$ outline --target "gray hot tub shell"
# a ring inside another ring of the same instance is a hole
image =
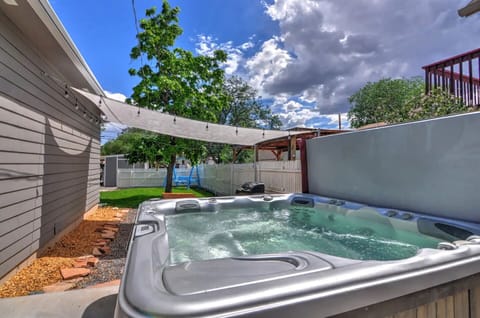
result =
[[[168,236],[166,232],[164,218],[167,214],[203,211],[221,211],[222,207],[283,206],[287,205],[328,206],[334,210],[338,207],[339,212],[363,213],[365,206],[358,204],[311,195],[293,194],[274,196],[232,197],[208,199],[147,201],[141,204],[127,259],[127,264],[120,288],[116,312],[117,317],[276,317],[324,317],[345,312],[435,286],[477,273],[480,265],[480,246],[475,239],[445,245],[451,250],[423,249],[414,257],[396,261],[363,261],[340,258],[324,254],[305,251],[191,262],[174,265],[169,264]],[[375,208],[376,213],[395,219],[409,219],[401,222],[422,231],[434,231],[428,234],[443,234],[445,238],[452,238],[452,231],[443,232],[439,224],[446,226],[448,230],[457,229],[463,234],[478,234],[477,224],[436,218],[413,213]]]

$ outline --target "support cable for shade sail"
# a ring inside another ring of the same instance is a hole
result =
[[[182,138],[217,143],[246,146],[252,146],[263,141],[304,133],[304,131],[286,132],[288,131],[258,129],[252,128],[245,128],[209,123],[168,114],[148,109],[143,109],[140,115],[138,112],[138,107],[106,97],[102,97],[102,106],[100,109],[105,115],[107,121],[114,122],[128,126],[151,131],[166,135]],[[76,88],[71,87],[71,89],[90,100],[93,104],[98,106],[99,96]]]

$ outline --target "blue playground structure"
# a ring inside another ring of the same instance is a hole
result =
[[[173,181],[172,179],[173,186],[186,186],[188,190],[192,184],[193,185],[201,186],[200,182],[198,166],[195,166],[191,168],[189,173],[188,174],[188,169],[180,169],[174,168],[173,173]],[[163,184],[164,188],[166,185],[166,179],[165,177]],[[194,170],[196,175],[194,177]]]

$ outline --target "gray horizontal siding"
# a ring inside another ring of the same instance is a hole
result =
[[[64,229],[82,216],[84,212],[95,206],[98,202],[100,168],[99,164],[100,150],[100,128],[83,116],[83,109],[98,118],[99,113],[95,106],[78,96],[79,111],[74,107],[75,99],[72,91],[66,99],[64,93],[65,87],[53,79],[62,77],[22,36],[21,32],[0,12],[0,278],[17,265],[46,244]],[[45,76],[44,72],[54,76]]]

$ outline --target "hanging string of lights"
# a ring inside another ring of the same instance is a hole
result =
[[[88,110],[88,108],[80,103],[77,97],[71,89],[69,85],[63,81],[52,75],[42,70],[41,75],[52,80],[52,81],[64,89],[64,98],[72,103],[75,110],[81,114],[85,119],[91,123],[95,123],[96,125],[100,125],[104,122],[102,116],[99,117],[95,114]],[[102,103],[102,96],[100,96],[99,107],[101,107]],[[73,103],[69,97],[74,96]]]

